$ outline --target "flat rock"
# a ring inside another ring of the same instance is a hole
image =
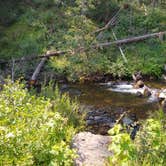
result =
[[[110,137],[108,136],[96,135],[89,132],[79,132],[73,139],[72,144],[72,148],[76,149],[79,156],[75,161],[75,165],[78,166],[103,166],[106,164],[107,160],[108,157],[112,155],[112,153],[108,151],[108,146],[110,142]]]

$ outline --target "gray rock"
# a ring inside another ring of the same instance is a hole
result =
[[[91,125],[95,125],[97,123],[93,120],[86,120],[86,123],[89,127]]]
[[[97,116],[93,116],[87,117],[86,124],[89,126],[98,125],[98,129],[99,128],[101,127],[102,129],[104,125],[108,131],[111,125],[112,128],[114,121],[112,117],[109,116],[111,115],[105,114],[105,115]]]
[[[142,97],[143,95],[141,92],[137,91],[136,94],[137,97]]]
[[[124,117],[122,120],[123,124],[127,126],[132,125],[130,124],[134,123],[134,121],[128,117]]]
[[[73,139],[72,144],[72,148],[76,149],[77,150],[78,158],[74,161],[76,166],[104,166],[107,162],[107,158],[113,154],[109,151],[108,150],[108,146],[110,142],[110,137],[108,136],[96,135],[89,132],[80,132],[82,133],[78,133]]]

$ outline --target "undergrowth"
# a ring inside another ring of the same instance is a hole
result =
[[[124,130],[121,125],[117,125],[112,129],[108,132],[110,133],[112,142],[109,147],[110,150],[113,151],[113,155],[109,159],[110,165],[115,166],[123,165],[128,166],[136,166],[134,165],[141,166],[164,166],[166,161],[166,128],[165,124],[166,120],[165,115],[162,111],[158,111],[155,115],[145,121],[138,132],[134,141],[130,139],[130,135],[128,133],[124,132]]]
[[[70,100],[68,96],[60,94],[57,88],[54,92],[49,86],[48,88],[41,91],[43,92],[38,96],[32,93],[29,93],[25,87],[25,85],[17,82],[13,84],[11,81],[7,81],[0,93],[0,165],[67,165],[73,165],[73,160],[76,156],[75,150],[71,149],[70,145],[71,143],[71,139],[76,132],[82,128],[83,124],[81,118],[78,112],[78,104]]]

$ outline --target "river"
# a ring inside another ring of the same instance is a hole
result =
[[[124,111],[129,112],[128,114],[132,116],[134,115],[138,120],[143,120],[145,119],[156,110],[158,109],[158,102],[150,102],[147,97],[139,97],[134,94],[119,92],[114,91],[110,90],[110,88],[109,83],[101,84],[96,84],[92,83],[94,84],[76,84],[62,85],[61,88],[62,88],[64,92],[68,92],[72,98],[78,97],[77,98],[81,105],[83,105],[94,109],[91,110],[100,110],[100,114],[107,112],[107,115],[114,119],[118,119],[118,118]],[[166,83],[162,82],[150,81],[152,82],[148,82],[144,83],[150,88],[155,89],[161,89],[166,88]],[[94,129],[98,131],[98,128]],[[97,131],[96,131],[96,133],[101,133]]]

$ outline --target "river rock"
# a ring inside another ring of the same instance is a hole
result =
[[[81,132],[74,136],[72,143],[72,148],[73,148],[77,150],[78,158],[75,159],[74,164],[77,166],[102,166],[106,165],[107,161],[107,158],[113,154],[109,151],[108,150],[108,146],[110,142],[110,137],[108,136],[96,135],[89,132]]]
[[[166,113],[166,99],[164,100],[163,100],[161,104],[163,112]]]
[[[126,116],[122,119],[122,121],[123,125],[128,126],[134,123],[134,121],[130,118]]]
[[[142,97],[143,95],[141,92],[137,91],[136,94],[137,97]]]
[[[166,99],[166,90],[163,90],[163,91],[159,93],[159,98],[164,99]]]
[[[149,88],[146,87],[144,90],[143,95],[146,97],[148,97],[152,95],[152,94]]]
[[[139,80],[139,82],[138,80],[134,86],[135,89],[143,88],[144,86],[144,82],[141,80]]]
[[[91,132],[96,134],[97,133],[105,135],[108,134],[107,131],[114,126],[115,120],[108,112],[103,109],[93,109],[88,112],[87,111],[86,120],[86,124]]]

